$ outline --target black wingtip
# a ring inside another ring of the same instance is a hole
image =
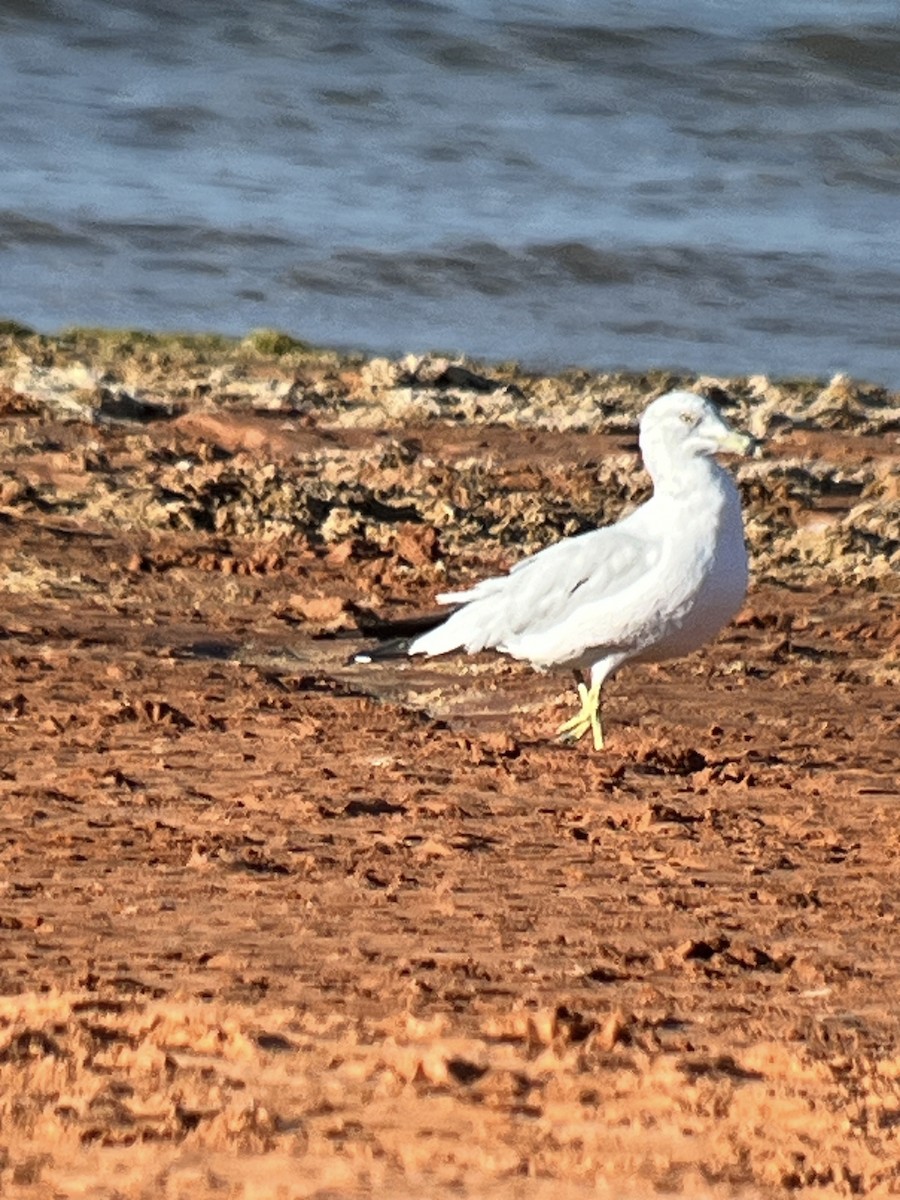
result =
[[[362,650],[356,653],[347,660],[348,664],[363,665],[406,657],[413,639],[409,637],[403,637],[390,640]]]
[[[358,651],[347,660],[347,664],[363,665],[406,657],[412,644],[417,638],[444,623],[461,606],[453,605],[434,612],[397,619],[385,620],[372,613],[362,610],[356,615],[360,632],[366,636],[384,639],[377,644]]]

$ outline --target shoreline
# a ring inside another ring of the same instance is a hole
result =
[[[632,503],[646,484],[629,460],[638,414],[653,396],[682,385],[704,391],[725,408],[731,422],[767,443],[761,460],[735,464],[744,493],[749,541],[757,577],[794,586],[804,579],[851,578],[867,587],[888,580],[898,560],[893,515],[900,427],[900,395],[849,380],[775,382],[763,376],[735,379],[689,376],[669,372],[611,373],[574,370],[551,377],[522,371],[514,364],[489,365],[431,355],[390,359],[340,355],[267,330],[239,340],[212,335],[160,335],[124,330],[72,330],[58,337],[39,336],[8,323],[0,329],[0,382],[6,411],[74,426],[160,432],[168,425],[182,434],[212,438],[235,463],[244,515],[219,514],[221,528],[248,528],[260,487],[247,481],[261,454],[277,464],[301,457],[309,464],[328,457],[330,477],[317,502],[330,515],[325,540],[345,526],[365,533],[370,523],[375,544],[389,544],[391,521],[370,520],[339,494],[360,487],[366,448],[383,455],[383,439],[404,436],[427,443],[432,455],[448,454],[447,486],[459,473],[454,464],[469,441],[477,449],[479,429],[492,439],[535,438],[534,456],[545,463],[566,450],[559,439],[595,438],[594,496],[587,483],[577,500],[561,491],[554,503],[569,510],[564,521],[540,511],[540,471],[523,495],[530,517],[518,522],[519,544],[529,553],[562,532],[584,529],[597,521],[597,504]],[[120,479],[102,481],[93,471],[86,476],[85,512],[102,489],[120,489],[119,521],[130,512],[138,527],[162,532],[172,521],[164,509],[151,518]],[[266,537],[295,531],[313,543],[324,538],[311,514],[295,520],[286,504],[262,524]],[[409,509],[414,520],[430,524],[436,495]],[[446,544],[467,549],[451,527],[443,533]],[[402,488],[389,484],[393,506],[404,507]]]
[[[588,366],[574,362],[554,368],[525,364],[514,358],[476,356],[441,348],[406,350],[398,353],[316,343],[282,329],[265,327],[248,329],[245,333],[228,334],[210,330],[156,330],[146,327],[73,325],[45,332],[10,317],[0,317],[0,338],[4,342],[11,338],[26,346],[75,351],[112,363],[118,355],[127,354],[129,347],[162,350],[169,348],[186,357],[218,355],[231,359],[253,354],[258,358],[290,361],[325,360],[348,366],[374,361],[439,360],[466,364],[474,370],[513,373],[526,379],[590,377],[640,381],[694,381],[702,379],[744,381],[756,378],[787,389],[824,388],[838,378],[868,392],[900,395],[886,382],[844,372],[800,373],[787,374],[704,371],[671,364],[646,367]]]

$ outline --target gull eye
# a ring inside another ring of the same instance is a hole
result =
[[[695,425],[698,419],[693,413],[686,411],[680,414],[680,420],[685,424],[691,426]]]

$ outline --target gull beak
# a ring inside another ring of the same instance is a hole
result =
[[[723,452],[744,455],[755,455],[761,446],[761,442],[752,436],[729,429],[718,441],[718,449]]]

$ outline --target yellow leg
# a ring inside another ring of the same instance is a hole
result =
[[[578,741],[590,728],[592,732],[594,749],[599,751],[605,747],[599,711],[600,693],[600,683],[589,687],[579,681],[578,692],[582,707],[575,716],[561,725],[557,732],[561,740],[568,743]]]

